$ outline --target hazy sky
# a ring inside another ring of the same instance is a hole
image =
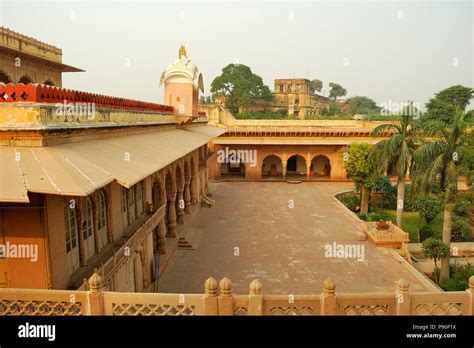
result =
[[[273,90],[273,80],[277,78],[308,77],[322,80],[326,87],[329,82],[339,83],[347,89],[348,96],[361,95],[369,96],[379,103],[395,103],[410,100],[423,104],[437,91],[455,84],[473,86],[474,34],[474,1],[395,1],[315,1],[297,2],[245,1],[235,2],[91,1],[18,1],[0,0],[0,24],[19,32],[63,48],[63,62],[85,69],[86,73],[67,73],[63,75],[63,85],[69,88],[148,101],[163,102],[163,89],[159,87],[160,74],[176,57],[180,43],[185,45],[190,59],[198,66],[204,77],[206,96],[212,80],[225,65],[234,62],[249,65]]]

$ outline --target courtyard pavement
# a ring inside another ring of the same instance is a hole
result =
[[[356,223],[333,198],[336,193],[353,188],[352,183],[306,182],[295,184],[280,182],[222,182],[209,184],[217,204],[211,208],[200,208],[196,214],[186,216],[184,228],[196,228],[204,231],[198,250],[178,250],[173,262],[160,280],[158,291],[169,293],[203,293],[205,280],[211,276],[220,281],[224,276],[232,279],[234,294],[248,294],[250,281],[257,278],[262,282],[264,294],[317,294],[321,292],[323,280],[330,277],[335,281],[337,292],[393,292],[399,279],[403,277],[409,282],[411,291],[427,291],[423,284],[386,249],[373,246],[369,241],[359,242],[356,237],[359,229]],[[360,262],[355,258],[330,258],[325,256],[326,252],[325,245],[342,244],[359,244],[364,246],[364,259]]]

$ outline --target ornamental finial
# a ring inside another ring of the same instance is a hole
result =
[[[184,45],[181,45],[179,49],[178,55],[178,59],[181,59],[182,55],[183,56],[187,58],[187,53],[185,48]]]

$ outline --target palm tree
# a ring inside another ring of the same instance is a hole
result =
[[[402,227],[404,195],[405,191],[405,181],[407,174],[412,162],[412,157],[418,141],[419,127],[415,122],[412,115],[407,114],[402,116],[400,123],[384,124],[377,127],[372,131],[372,136],[377,137],[389,133],[393,134],[390,138],[379,142],[375,145],[371,154],[368,159],[377,165],[380,171],[385,172],[390,164],[395,164],[397,175],[397,207],[396,222],[397,226]]]
[[[451,241],[452,218],[454,206],[454,198],[457,192],[457,185],[460,161],[459,154],[463,144],[463,138],[468,134],[467,114],[463,112],[456,112],[453,122],[447,125],[438,121],[428,123],[424,128],[426,133],[432,140],[425,141],[416,151],[414,155],[413,176],[413,186],[417,191],[421,190],[429,192],[432,188],[432,183],[439,182],[442,191],[444,196],[443,231],[443,242],[449,246]],[[441,279],[449,279],[449,255],[441,260]]]

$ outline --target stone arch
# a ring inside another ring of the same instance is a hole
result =
[[[3,84],[11,83],[12,81],[12,80],[9,75],[5,72],[1,70],[0,71],[0,83],[5,83]]]
[[[295,154],[288,157],[286,165],[286,170],[287,176],[290,175],[297,176],[306,175],[307,168],[306,165],[306,161],[303,155]]]
[[[280,156],[274,154],[270,154],[265,157],[262,162],[261,171],[262,175],[262,179],[268,179],[281,178],[283,175],[283,162]]]
[[[244,162],[245,158],[240,158],[238,152],[242,150],[234,149],[230,149],[226,148],[224,154],[224,158],[220,159],[221,163],[219,168],[220,172],[220,178],[245,178],[246,172],[246,166]]]
[[[311,161],[310,172],[310,176],[314,176],[316,178],[318,177],[322,177],[329,178],[331,174],[331,164],[330,160],[327,156],[323,155],[318,155],[313,157]]]
[[[32,78],[28,75],[26,74],[24,75],[20,78],[18,82],[21,83],[25,84],[26,85],[30,83],[34,83]]]

